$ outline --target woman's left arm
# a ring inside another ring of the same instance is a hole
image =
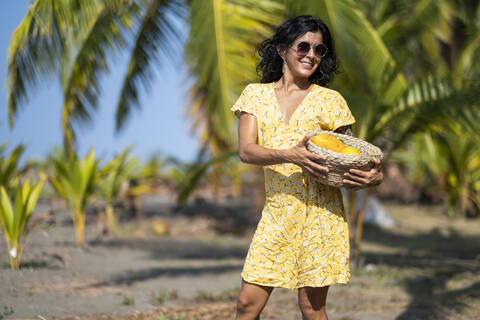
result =
[[[374,159],[374,164],[372,168],[368,171],[359,170],[355,169],[350,169],[349,172],[345,173],[343,182],[346,189],[356,190],[373,186],[380,184],[383,180],[383,174],[381,171],[381,161],[377,159]],[[349,135],[354,137],[353,131],[351,125],[343,126],[334,131],[336,132]]]

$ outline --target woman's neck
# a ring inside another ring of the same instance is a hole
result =
[[[309,78],[304,78],[294,77],[290,74],[286,72],[285,72],[281,78],[276,82],[275,83],[275,87],[277,88],[281,88],[286,91],[289,92],[299,90],[307,90],[311,85],[312,84]]]

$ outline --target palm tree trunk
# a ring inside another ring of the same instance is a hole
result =
[[[142,213],[142,201],[139,195],[138,195],[134,197],[134,204],[136,208],[136,219],[139,220],[141,219]]]
[[[11,255],[11,249],[12,247],[11,242],[10,242],[8,237],[7,236],[6,229],[5,232],[5,238],[6,240],[8,253],[10,265],[11,270],[14,270],[15,268],[14,260],[13,259]]]
[[[73,150],[75,137],[73,130],[71,126],[69,118],[70,114],[69,110],[64,106],[63,110],[62,111],[62,124],[63,140],[63,144],[65,152],[68,159],[73,154]]]
[[[80,209],[78,209],[76,215],[76,219],[74,219],[74,225],[76,233],[76,239],[77,243],[80,247],[84,247],[85,231],[85,213]]]
[[[214,199],[216,203],[219,203],[220,197],[221,177],[222,168],[221,167],[219,164],[215,164],[213,170],[213,187]]]
[[[353,230],[354,225],[355,227],[356,211],[356,199],[357,195],[355,191],[350,191],[349,194],[350,194],[349,205],[349,213],[347,216],[347,222],[349,230],[349,236],[351,243],[354,235]]]
[[[18,270],[20,266],[20,255],[18,241],[13,241],[10,246],[9,253],[9,255],[11,259],[11,263],[13,263],[13,267],[12,269]],[[15,250],[15,256],[12,256],[11,253],[11,249],[14,248]]]
[[[20,257],[18,256],[14,258],[13,259],[16,271],[17,270],[20,268]]]
[[[354,246],[354,258],[357,266],[359,266],[360,262],[360,253],[361,255],[360,245],[362,236],[363,228],[363,219],[366,208],[367,207],[368,199],[373,189],[372,188],[368,188],[364,196],[362,203],[361,209],[360,209],[358,217],[356,226],[356,230]]]
[[[232,195],[235,200],[237,200],[241,198],[242,196],[242,184],[243,184],[241,172],[238,169],[237,172],[234,173],[232,177]]]
[[[23,254],[23,250],[25,246],[27,236],[26,232],[22,237],[22,239],[19,246],[17,255],[18,263],[18,267],[20,267],[22,255]]]
[[[113,206],[111,203],[107,203],[106,207],[106,211],[107,221],[109,232],[111,234],[115,233],[117,230],[116,217],[115,219]]]
[[[464,183],[465,182],[460,182],[459,185],[460,185],[459,200],[459,207],[460,211],[465,218],[467,216],[467,212],[468,200],[469,199],[468,194],[469,190],[468,189],[468,184]]]

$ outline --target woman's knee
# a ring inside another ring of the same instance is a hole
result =
[[[304,320],[324,320],[328,319],[326,312],[326,298],[328,290],[328,287],[317,288],[307,287],[299,289],[298,299],[298,303]]]
[[[327,314],[326,313],[325,305],[324,305],[319,308],[314,308],[311,304],[303,302],[299,302],[300,308],[302,315],[302,319],[305,320],[328,320]]]
[[[249,313],[254,313],[260,311],[258,310],[262,308],[262,301],[259,301],[254,297],[247,294],[242,294],[242,293],[238,296],[237,301],[237,312],[242,314]]]
[[[244,282],[240,293],[237,299],[237,313],[242,314],[248,313],[255,314],[260,313],[263,308],[268,300],[273,288],[246,283]]]
[[[237,311],[241,313],[245,313],[251,306],[251,301],[247,298],[240,296],[238,296],[237,301]]]

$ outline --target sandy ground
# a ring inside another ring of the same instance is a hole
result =
[[[172,320],[189,319],[234,319],[235,300],[240,288],[240,273],[257,221],[244,204],[232,202],[216,206],[206,203],[191,205],[179,210],[161,199],[150,197],[144,199],[143,214],[140,220],[123,223],[118,236],[106,236],[97,231],[92,217],[87,226],[87,247],[81,250],[74,242],[74,232],[67,211],[56,210],[51,223],[42,225],[31,233],[25,249],[22,269],[17,271],[9,270],[5,243],[0,244],[0,309],[0,318],[33,318],[140,319]],[[327,308],[330,319],[354,320],[397,319],[480,319],[480,220],[450,219],[443,216],[439,208],[389,204],[387,208],[398,223],[396,229],[386,230],[369,227],[365,229],[363,248],[364,266],[352,271],[352,281],[346,285],[334,285],[329,289]],[[262,319],[302,319],[298,308],[296,293],[279,288],[274,290],[262,314]],[[158,236],[152,230],[151,225],[158,220],[166,221],[170,226],[170,235]],[[36,215],[48,211],[51,207],[45,201],[40,203]]]

